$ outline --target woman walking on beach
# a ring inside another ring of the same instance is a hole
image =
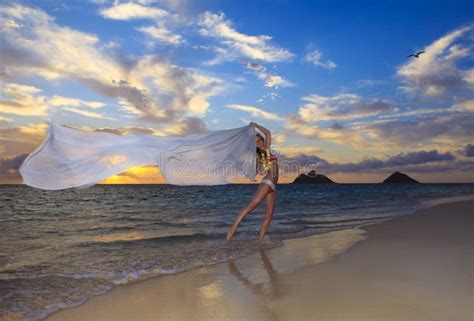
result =
[[[240,222],[260,204],[264,199],[266,204],[265,216],[259,235],[259,242],[262,243],[266,232],[267,231],[273,216],[276,200],[276,185],[278,181],[279,170],[276,156],[270,154],[271,138],[271,132],[267,129],[255,123],[251,123],[264,134],[256,133],[256,142],[257,172],[264,177],[258,187],[258,188],[250,202],[241,210],[234,223],[227,233],[226,242],[230,242]]]

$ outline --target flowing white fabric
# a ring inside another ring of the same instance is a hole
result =
[[[186,136],[156,136],[149,134],[137,134],[123,136],[107,132],[87,131],[67,127],[50,120],[47,135],[41,145],[24,160],[19,170],[25,184],[39,189],[54,190],[69,188],[87,188],[109,177],[120,173],[130,168],[143,165],[156,165],[167,182],[176,185],[215,185],[231,183],[237,178],[245,178],[254,181],[256,174],[256,127],[251,123],[243,127],[193,134]]]

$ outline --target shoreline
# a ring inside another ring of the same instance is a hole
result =
[[[116,287],[104,294],[91,298],[82,305],[57,311],[42,320],[48,321],[141,320],[306,320],[310,319],[327,320],[470,320],[472,311],[472,234],[474,199],[461,201],[455,200],[448,201],[379,223],[365,225],[357,228],[339,230],[298,239],[285,240],[283,247],[278,247],[235,260],[169,275],[163,275]]]

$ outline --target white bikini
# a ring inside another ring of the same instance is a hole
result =
[[[261,183],[262,183],[266,184],[270,186],[273,192],[276,190],[276,186],[275,185],[271,180],[267,179],[262,179]]]

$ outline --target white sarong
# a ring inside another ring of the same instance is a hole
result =
[[[89,187],[109,177],[120,173],[130,168],[143,165],[156,165],[167,182],[176,185],[215,185],[231,183],[237,178],[246,178],[255,182],[256,170],[256,127],[251,123],[242,127],[181,136],[156,136],[149,134],[137,134],[123,136],[107,132],[87,131],[67,127],[50,120],[47,135],[39,147],[24,160],[19,170],[25,184],[37,188],[48,190],[56,190],[74,187],[80,189]]]

